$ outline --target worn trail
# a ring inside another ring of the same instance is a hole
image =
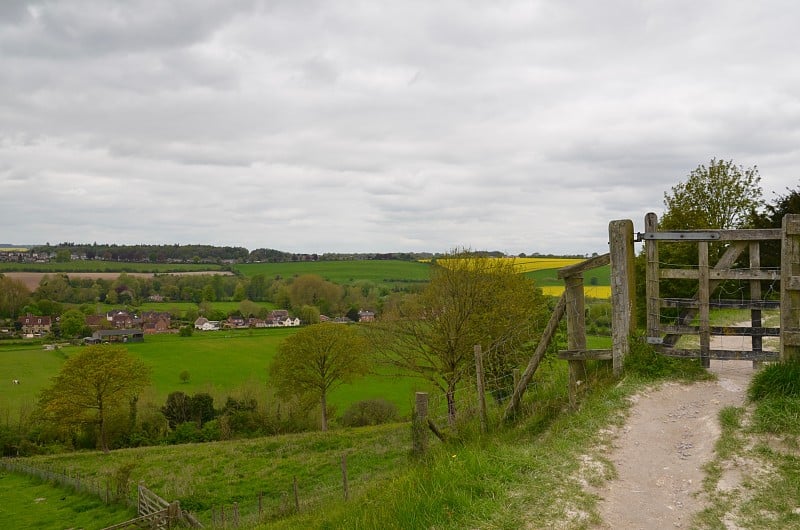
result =
[[[636,396],[630,416],[614,441],[610,457],[618,472],[618,478],[607,483],[598,493],[601,497],[600,514],[604,522],[602,528],[627,529],[688,528],[694,514],[703,508],[700,492],[704,475],[703,466],[713,458],[714,445],[719,436],[718,412],[724,407],[743,405],[746,389],[753,372],[752,361],[711,361],[711,371],[717,374],[718,380],[687,385],[668,383],[657,389]]]

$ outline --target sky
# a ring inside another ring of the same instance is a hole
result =
[[[490,1],[122,0],[0,1],[0,243],[212,244],[302,252],[441,252],[461,248],[519,253],[589,254],[607,252],[608,222],[630,218],[640,232],[646,212],[662,213],[664,194],[712,157],[758,168],[766,201],[800,183],[800,4],[792,1]]]

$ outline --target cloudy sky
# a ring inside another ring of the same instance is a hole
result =
[[[639,231],[646,211],[663,212],[663,194],[712,156],[759,168],[766,199],[797,186],[800,175],[800,5],[793,1],[466,1],[147,0],[110,2],[106,0],[0,1],[0,243],[198,243],[303,252],[445,251],[458,246],[508,252],[577,253],[606,252],[608,220],[630,218]]]

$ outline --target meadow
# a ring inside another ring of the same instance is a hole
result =
[[[288,262],[284,263],[254,263],[240,264],[233,266],[236,272],[248,277],[262,274],[269,278],[287,278],[307,274],[314,274],[334,283],[343,284],[350,284],[360,280],[372,282],[390,288],[407,286],[414,283],[423,283],[429,281],[429,264],[413,261],[389,260],[352,260],[345,261]]]
[[[180,391],[190,395],[199,392],[206,392],[213,396],[217,407],[221,407],[228,396],[242,397],[243,392],[261,399],[266,394],[268,385],[268,367],[277,350],[278,345],[287,337],[296,332],[297,328],[270,328],[264,329],[206,332],[195,332],[190,338],[167,334],[146,336],[144,343],[127,343],[126,348],[152,368],[152,384],[142,397],[142,403],[149,401],[161,406],[170,392]],[[15,422],[20,414],[32,410],[40,391],[50,384],[50,379],[57,374],[66,357],[78,351],[83,346],[66,346],[56,350],[45,351],[41,345],[10,345],[0,347],[0,372],[5,376],[0,383],[0,421]],[[361,400],[383,398],[395,404],[403,417],[409,415],[415,390],[426,390],[430,387],[420,380],[409,377],[396,377],[393,372],[377,367],[374,373],[352,383],[341,386],[332,393],[329,400],[339,415],[351,404]],[[189,381],[183,382],[179,376],[184,370],[189,372]],[[10,384],[13,378],[21,380],[19,385]]]

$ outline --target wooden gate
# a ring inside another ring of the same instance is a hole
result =
[[[645,232],[637,235],[645,242],[646,267],[647,340],[665,355],[700,358],[706,367],[712,359],[750,359],[755,362],[797,358],[800,347],[800,215],[786,215],[781,229],[659,231],[656,214],[650,213],[645,217]],[[659,245],[677,242],[697,245],[698,262],[695,267],[666,268],[659,260]],[[750,310],[749,326],[711,326],[710,311],[715,308],[736,308]],[[687,280],[697,282],[696,296],[689,298],[665,298],[660,296],[660,280]],[[781,241],[781,267],[770,269],[761,267],[761,244],[765,241]],[[711,348],[713,336],[735,336],[750,337],[749,348]],[[724,281],[732,281],[747,285],[748,298],[729,299],[718,291]],[[763,326],[763,310],[780,309],[780,327]],[[699,335],[699,348],[678,346],[678,340],[685,335]],[[764,349],[764,337],[780,337],[780,347],[776,350]],[[762,284],[765,280],[781,286],[779,292],[762,293]],[[716,264],[709,263],[709,247],[712,243],[721,255]]]

